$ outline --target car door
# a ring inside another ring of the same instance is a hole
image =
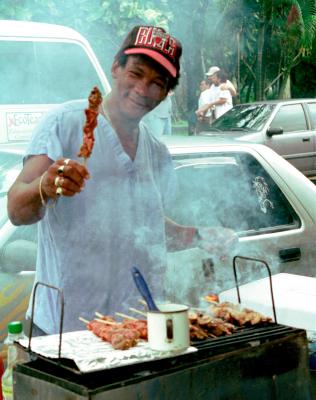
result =
[[[166,292],[169,300],[200,306],[202,295],[211,292],[217,293],[234,286],[233,262],[234,256],[249,257],[262,261],[240,260],[238,273],[243,283],[264,277],[268,274],[264,263],[268,264],[273,274],[286,271],[290,273],[313,274],[314,265],[311,261],[315,255],[314,242],[316,238],[315,226],[302,206],[294,208],[287,196],[291,197],[287,182],[280,177],[280,171],[275,172],[278,182],[269,173],[269,166],[264,159],[259,161],[251,153],[239,152],[187,154],[175,158],[176,169],[179,186],[177,196],[167,211],[167,216],[183,225],[202,227],[223,227],[233,229],[239,235],[239,245],[235,248],[228,248],[225,254],[210,254],[197,247],[168,253],[168,268],[166,282]],[[271,153],[271,157],[278,158],[277,154]]]
[[[312,166],[313,172],[312,170],[311,176],[315,177],[316,175],[316,103],[315,101],[311,101],[307,103],[306,102],[306,107],[307,107],[310,118],[311,126],[311,128],[313,132],[313,168]]]
[[[283,134],[276,134],[270,137],[267,134],[265,144],[274,150],[297,168],[307,176],[311,174],[314,168],[315,150],[314,151],[315,139],[315,131],[310,129],[310,126],[307,118],[307,114],[302,103],[298,102],[299,103],[281,105],[270,124],[270,128],[273,129],[283,128]]]

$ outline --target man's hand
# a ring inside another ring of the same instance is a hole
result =
[[[78,193],[84,188],[85,180],[89,178],[89,174],[85,166],[79,163],[74,160],[66,159],[58,159],[55,163],[51,164],[42,180],[42,187],[41,187],[43,194],[46,198],[56,198],[57,195],[72,196]]]
[[[198,229],[195,240],[195,245],[203,249],[211,254],[216,254],[220,256],[224,256],[228,253],[230,253],[235,250],[238,242],[238,237],[236,233],[232,230],[227,228],[218,227],[214,228],[207,228],[203,227]]]

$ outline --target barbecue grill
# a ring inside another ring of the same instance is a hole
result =
[[[218,400],[312,400],[309,368],[308,367],[308,344],[305,330],[285,326],[274,322],[259,326],[239,329],[231,335],[192,342],[197,351],[176,355],[166,358],[84,373],[78,369],[74,361],[60,357],[60,348],[58,358],[50,358],[35,354],[29,349],[31,360],[25,363],[16,365],[14,369],[14,400],[79,400],[83,399],[104,400],[114,399],[127,400],[167,400],[171,399]],[[273,292],[271,283],[271,295],[273,304]],[[238,291],[237,277],[236,286]]]
[[[308,351],[305,331],[277,324],[272,324],[258,328],[248,328],[231,335],[193,343],[198,348],[197,352],[156,361],[152,361],[83,374],[79,372],[71,360],[62,359],[54,360],[38,356],[33,360],[16,366],[14,372],[14,386],[15,400],[31,400],[38,399],[47,400],[86,399],[105,400],[117,398],[121,400],[138,399],[157,399],[232,400],[266,400],[270,399],[287,400],[311,400],[310,376],[308,366]]]

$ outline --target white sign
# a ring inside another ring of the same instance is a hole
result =
[[[7,112],[6,115],[7,132],[8,136],[8,140],[22,140],[29,139],[31,135],[34,128],[42,116],[44,112]]]

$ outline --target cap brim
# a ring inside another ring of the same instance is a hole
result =
[[[177,71],[174,65],[166,58],[161,54],[156,51],[150,49],[144,48],[131,48],[124,51],[124,53],[128,55],[133,54],[143,54],[151,58],[157,62],[166,69],[171,75],[174,79],[177,75]]]

